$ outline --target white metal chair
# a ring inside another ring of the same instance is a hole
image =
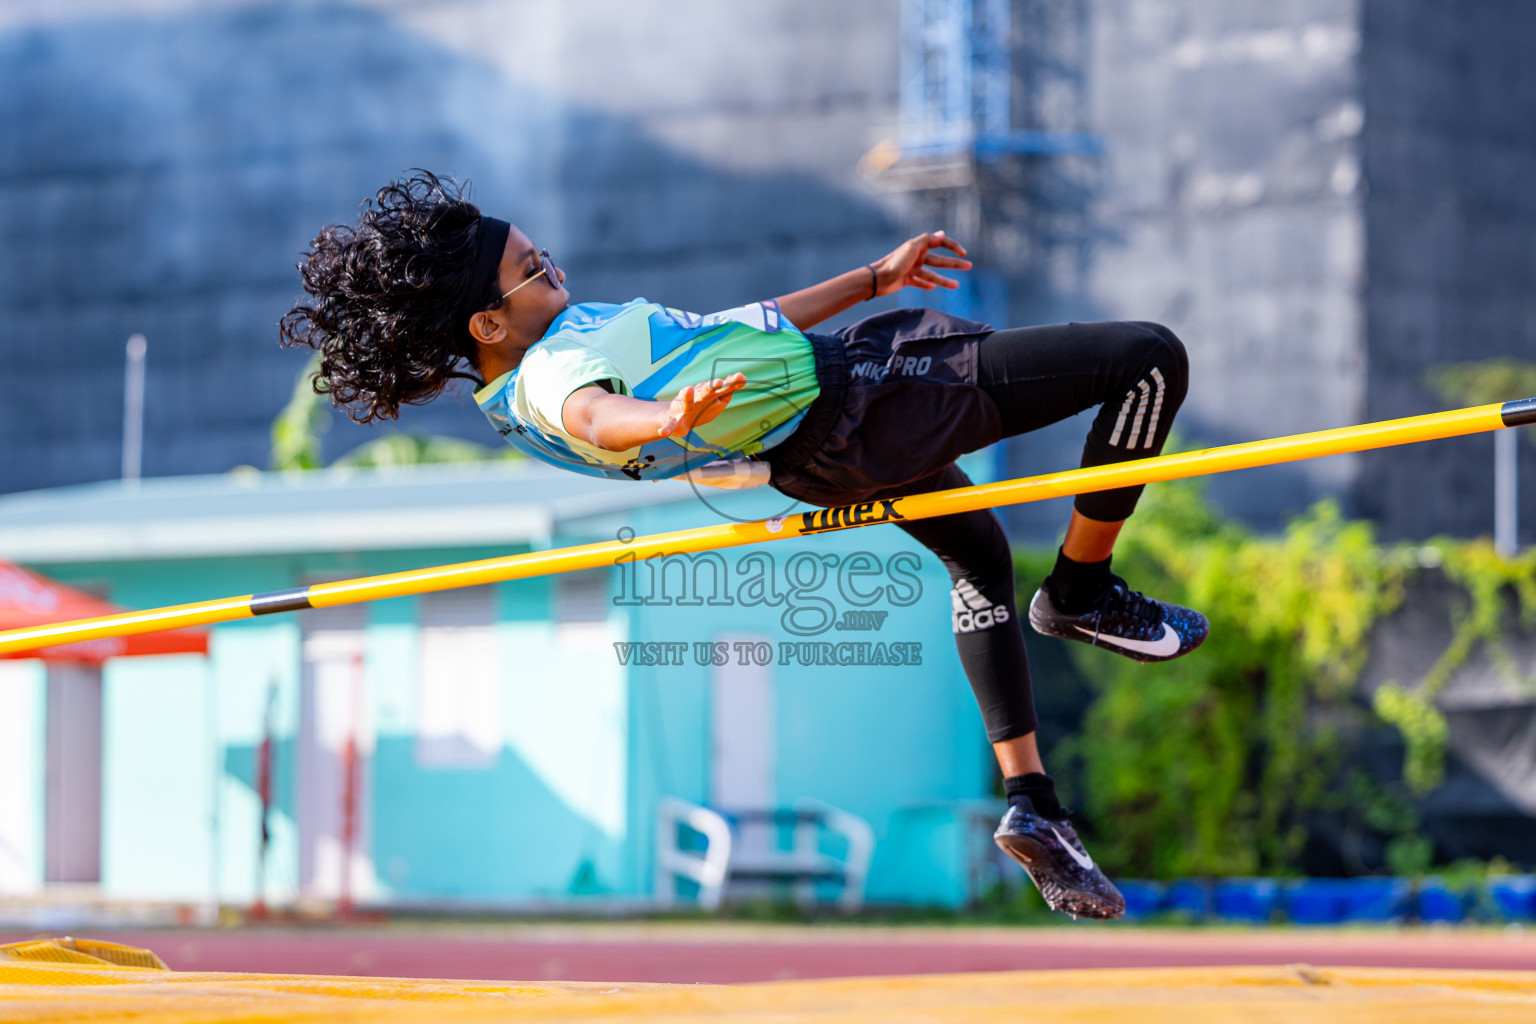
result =
[[[657,845],[655,863],[655,893],[661,906],[673,906],[677,904],[676,879],[680,877],[691,879],[699,886],[698,904],[705,910],[714,911],[720,907],[732,843],[730,827],[724,818],[709,809],[672,797],[663,797],[658,803]],[[702,853],[679,846],[679,826],[684,826],[705,837],[706,845]]]
[[[838,907],[849,912],[862,907],[868,870],[874,847],[873,829],[862,818],[828,805],[810,802],[794,808],[711,809],[667,796],[659,802],[655,894],[663,907],[677,903],[676,878],[687,877],[699,884],[698,906],[711,912],[720,906],[730,882],[757,884],[791,883],[797,903],[807,908],[815,903],[818,882],[839,885]],[[703,851],[683,849],[679,843],[679,826],[685,826],[706,838]],[[840,857],[821,851],[822,835],[841,836],[847,851]],[[768,843],[742,842],[741,832],[756,828],[770,832]],[[774,845],[772,833],[791,828],[793,844],[787,850]]]

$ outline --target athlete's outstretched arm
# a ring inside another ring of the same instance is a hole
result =
[[[938,231],[915,236],[876,262],[776,299],[782,314],[802,331],[861,302],[879,295],[886,295],[908,286],[929,290],[939,287],[955,289],[958,283],[928,268],[934,267],[969,270],[972,266],[962,245]],[[956,255],[940,254],[939,249],[948,249]]]
[[[733,394],[747,383],[744,375],[737,373],[725,378],[717,378],[682,389],[670,402],[645,400],[610,393],[599,386],[581,387],[568,396],[562,407],[562,422],[568,434],[610,451],[626,451],[659,438],[685,435],[696,426],[714,420],[729,403]]]

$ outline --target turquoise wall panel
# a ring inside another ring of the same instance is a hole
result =
[[[291,900],[298,891],[298,842],[296,818],[297,742],[299,711],[299,621],[291,616],[224,625],[213,630],[209,668],[218,688],[217,697],[221,775],[218,804],[220,858],[217,878],[221,900],[243,904],[255,900],[260,850],[260,802],[257,788],[258,758],[271,702],[273,808],[268,820],[269,830],[264,895],[270,903]]]
[[[616,892],[626,888],[621,853],[626,831],[627,700],[625,675],[612,660],[611,639],[623,636],[622,621],[560,625],[549,622],[549,589],[546,581],[521,581],[500,587],[501,626],[500,750],[492,764],[447,769],[423,764],[417,755],[413,711],[419,696],[411,629],[388,627],[389,654],[379,664],[380,734],[374,769],[374,854],[381,878],[395,896],[412,900],[481,899],[541,901]],[[375,625],[370,638],[371,654],[380,655],[384,629]]]
[[[217,689],[202,656],[115,659],[107,664],[103,678],[102,887],[115,896],[204,900],[212,898],[217,882],[215,850],[218,838],[214,799],[218,754],[215,729],[218,720]]]
[[[758,634],[774,645],[776,803],[820,800],[866,818],[877,833],[877,846],[869,883],[869,898],[897,902],[959,903],[966,890],[955,845],[959,802],[988,795],[994,770],[977,708],[955,652],[950,626],[949,577],[935,556],[895,528],[879,527],[721,551],[729,570],[728,605],[682,604],[677,598],[706,596],[710,572],[700,574],[697,594],[681,592],[681,565],[664,569],[665,584],[652,589],[649,567],[636,565],[625,593],[638,596],[633,639],[652,642],[711,640],[723,634]],[[682,665],[644,666],[631,669],[632,805],[637,840],[630,854],[640,886],[648,889],[653,860],[655,799],[664,792],[707,804],[710,791],[711,670],[693,664],[691,650]],[[876,666],[784,664],[780,643],[898,642],[921,645],[921,665]],[[626,520],[640,535],[719,518],[682,506],[634,511]],[[761,566],[753,557],[771,559],[779,603],[748,605],[740,588]],[[879,620],[846,616],[849,611],[885,613]],[[938,859],[923,852],[936,841],[946,852]],[[817,632],[823,611],[833,615],[830,627]],[[931,826],[946,834],[940,842],[925,834]],[[912,556],[891,567],[891,558],[904,551]]]
[[[894,528],[876,528],[723,551],[729,603],[613,605],[606,623],[557,624],[555,579],[538,577],[497,586],[505,685],[500,692],[503,742],[495,759],[481,768],[424,767],[416,751],[417,690],[416,598],[392,599],[369,607],[368,672],[377,739],[370,783],[372,850],[383,897],[405,900],[556,901],[588,896],[643,896],[652,890],[655,801],[666,793],[705,803],[709,800],[711,671],[686,655],[684,665],[623,665],[613,644],[708,641],[724,634],[754,634],[777,646],[784,641],[913,643],[921,645],[921,666],[774,665],[777,801],[822,800],[868,818],[880,839],[869,885],[875,900],[952,903],[964,897],[963,860],[956,855],[957,801],[988,795],[992,770],[980,722],[949,636],[948,578],[934,557]],[[296,776],[300,658],[297,616],[218,626],[209,670],[219,683],[216,696],[201,692],[185,668],[167,674],[123,662],[109,670],[108,740],[110,768],[171,775],[176,796],[154,805],[119,781],[107,786],[106,882],[115,892],[146,893],[175,881],[186,893],[216,885],[224,898],[241,903],[254,896],[259,817],[255,789],[256,753],[269,686],[277,684],[276,802],[265,895],[279,902],[297,894]],[[56,576],[108,587],[115,600],[136,606],[292,586],[314,578],[380,573],[507,553],[480,547],[56,567]],[[608,537],[625,525],[640,535],[721,521],[716,510],[686,502],[588,521],[556,544]],[[742,559],[756,553],[772,557],[781,603],[753,606],[741,602]],[[839,592],[837,569],[866,551],[880,569],[855,581],[865,592],[890,582],[909,589],[863,605]],[[820,596],[838,616],[863,609],[886,613],[880,620],[798,637]],[[180,871],[158,867],[159,849],[138,823],[160,820],[178,840]],[[914,553],[920,598],[906,601],[912,582],[891,579],[886,563],[903,550]],[[785,574],[797,555],[802,573],[818,558],[830,568],[818,587],[795,587]],[[148,696],[171,709],[151,723],[141,701]],[[176,723],[175,740],[150,749],[166,723]],[[631,586],[649,590],[649,570],[641,564]],[[682,576],[674,566],[666,580],[674,598]],[[217,830],[218,858],[211,854],[210,830]],[[216,717],[219,750],[207,732]],[[124,696],[130,678],[139,697]]]

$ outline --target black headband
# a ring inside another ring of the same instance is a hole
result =
[[[466,293],[466,306],[462,313],[461,319],[467,330],[468,320],[477,312],[484,310],[490,304],[492,292],[500,296],[499,277],[499,268],[511,227],[510,223],[491,217],[481,216],[478,223],[475,263],[471,286]]]

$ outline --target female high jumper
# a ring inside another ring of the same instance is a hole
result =
[[[477,405],[506,440],[535,458],[574,471],[626,481],[682,476],[724,485],[766,482],[792,499],[829,507],[964,486],[970,482],[954,460],[968,452],[1099,407],[1083,448],[1082,466],[1094,466],[1158,455],[1186,393],[1188,365],[1182,342],[1165,326],[1138,322],[1078,323],[1001,330],[920,307],[884,311],[826,336],[808,331],[858,303],[907,288],[958,287],[937,271],[970,269],[964,246],[940,232],[918,235],[876,261],[788,295],[701,317],[646,301],[570,304],[563,271],[515,226],[481,214],[453,182],[421,170],[386,186],[364,205],[357,225],[324,227],[299,267],[309,300],[281,319],[282,341],[319,350],[315,388],[358,422],[393,419],[402,405],[429,402],[455,377],[475,381]],[[1125,901],[1086,852],[1043,767],[1008,540],[994,511],[976,511],[895,523],[941,558],[953,581],[951,628],[1001,770],[1009,804],[995,841],[1025,868],[1052,909],[1094,918],[1118,918]],[[1185,655],[1204,640],[1209,626],[1202,614],[1134,592],[1110,569],[1113,546],[1142,489],[1132,487],[1078,496],[1054,566],[1030,602],[1029,621],[1037,632],[1107,648],[1141,662]]]

